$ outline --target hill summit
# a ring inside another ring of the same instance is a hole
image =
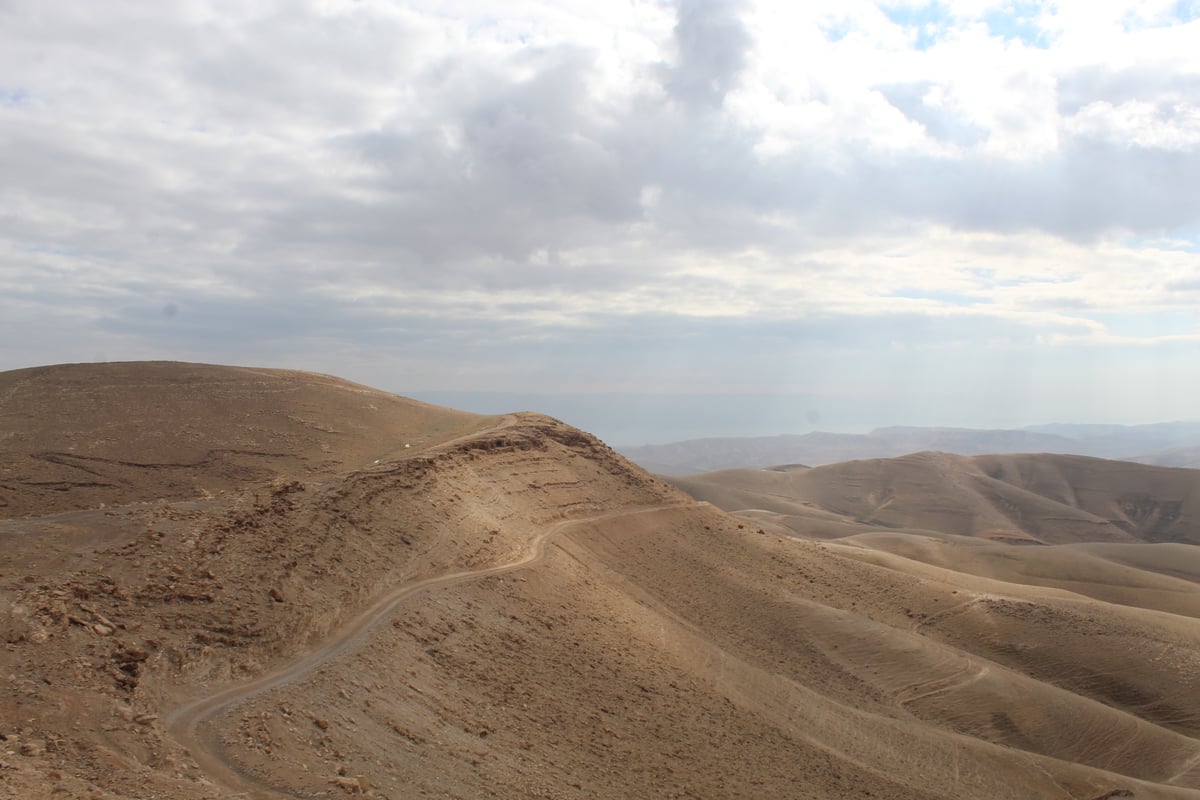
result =
[[[196,498],[280,476],[301,479],[317,478],[364,466],[406,447],[425,447],[482,421],[478,416],[417,402],[329,376],[291,371],[162,362],[124,362],[43,367],[0,373],[0,515],[17,516],[147,500]]]

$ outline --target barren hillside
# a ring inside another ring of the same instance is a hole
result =
[[[194,499],[227,490],[240,491],[251,483],[278,476],[308,479],[340,473],[409,448],[434,443],[482,418],[413,401],[336,378],[309,373],[164,362],[65,365],[0,373],[0,516],[21,516],[157,499]]]
[[[769,512],[773,520],[809,535],[841,536],[866,530],[910,528],[1028,543],[1057,544],[1076,542],[1200,542],[1200,471],[1152,466],[1077,456],[1053,455],[1000,455],[968,457],[928,452],[887,459],[854,461],[814,468],[739,469],[672,479],[673,483],[698,498],[730,511],[757,509]]]
[[[129,364],[50,368],[0,375],[0,454],[8,519],[0,522],[0,671],[0,796],[165,797],[839,798],[1189,798],[1200,794],[1200,565],[1190,544],[1146,545],[1140,539],[1196,540],[1191,508],[1169,480],[1134,487],[1160,505],[1121,506],[1122,497],[1078,499],[1061,536],[1078,542],[1087,520],[1115,512],[1079,560],[1005,561],[1061,549],[878,527],[860,509],[948,520],[989,492],[1036,509],[1094,473],[1030,462],[978,462],[971,477],[919,499],[940,471],[920,466],[887,497],[869,499],[876,476],[839,490],[832,478],[816,499],[787,493],[801,473],[771,473],[780,512],[810,515],[810,536],[726,513],[643,472],[588,435],[536,413],[479,418],[426,406],[321,376],[193,365]],[[1052,517],[1044,516],[1038,536],[1051,542]],[[1179,499],[1173,522],[1161,510]]]

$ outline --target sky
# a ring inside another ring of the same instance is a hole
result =
[[[0,0],[0,370],[63,362],[163,359],[308,369],[481,411],[534,407],[627,445],[706,435],[757,435],[909,424],[1001,427],[1056,422],[1144,423],[1200,416],[1200,0],[948,0],[944,2],[685,0],[470,1],[298,0],[56,2]]]

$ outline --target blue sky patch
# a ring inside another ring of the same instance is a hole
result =
[[[984,14],[983,20],[992,36],[1000,37],[1008,41],[1019,41],[1028,46],[1042,49],[1046,49],[1052,42],[1051,37],[1038,24],[1038,15],[1040,8],[1038,3],[1019,0],[999,9],[993,9]]]
[[[967,147],[975,145],[987,139],[987,131],[956,115],[951,110],[928,106],[923,99],[934,85],[931,80],[898,84],[884,84],[876,87],[892,105],[909,118],[921,124],[929,135],[936,139]]]
[[[0,107],[18,107],[26,105],[30,102],[30,95],[26,90],[18,88],[11,89],[4,87],[0,87]]]
[[[1174,6],[1172,13],[1173,17],[1180,23],[1186,23],[1191,22],[1200,18],[1200,0],[1177,0]]]
[[[1122,25],[1125,32],[1132,32],[1142,30],[1165,27],[1172,27],[1176,25],[1190,23],[1200,18],[1200,0],[1176,0],[1171,9],[1163,14],[1150,19],[1138,15],[1134,12],[1128,12],[1122,20]]]
[[[926,50],[945,38],[945,33],[951,26],[953,17],[949,10],[938,2],[932,2],[919,7],[881,5],[880,10],[894,23],[912,31],[916,36],[915,46],[919,50]]]
[[[1176,230],[1165,236],[1129,236],[1121,240],[1122,245],[1134,250],[1153,249],[1194,253],[1200,253],[1200,227],[1193,226],[1185,229]]]
[[[1194,311],[1178,311],[1158,310],[1152,313],[1138,314],[1093,314],[1093,318],[1102,323],[1110,334],[1117,336],[1141,339],[1163,336],[1185,336],[1200,333],[1200,321]]]
[[[849,19],[844,17],[818,26],[827,40],[835,43],[840,41],[846,37],[853,29]]]

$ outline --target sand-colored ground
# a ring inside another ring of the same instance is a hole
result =
[[[1002,455],[969,457],[924,451],[896,458],[853,461],[813,468],[737,469],[672,479],[673,483],[693,496],[730,511],[762,510],[764,520],[787,526],[804,536],[833,538],[880,529],[918,529],[1024,544],[1063,544],[1081,542],[1181,542],[1200,545],[1200,471],[1065,455]]]
[[[895,473],[890,503],[877,475],[840,474],[857,487],[806,497],[772,484],[776,506],[736,481],[726,485],[764,511],[737,516],[691,498],[565,424],[530,413],[484,418],[436,409],[321,376],[189,365],[83,365],[0,375],[0,617],[0,797],[22,797],[748,798],[1183,798],[1200,796],[1200,567],[1194,544],[1145,544],[1140,540],[1196,541],[1187,500],[1167,519],[1174,482],[1134,487],[1159,505],[1123,506],[1094,492],[1114,469],[986,463],[976,472]],[[1106,527],[1069,514],[1058,537],[1048,515],[1021,536],[1064,546],[1014,546],[989,517],[954,530],[880,527],[888,513],[916,515],[923,524],[972,512],[983,488],[1008,499],[1047,496],[1046,485],[1094,493],[1078,514],[1122,513]],[[930,511],[920,511],[919,486],[933,487]]]

